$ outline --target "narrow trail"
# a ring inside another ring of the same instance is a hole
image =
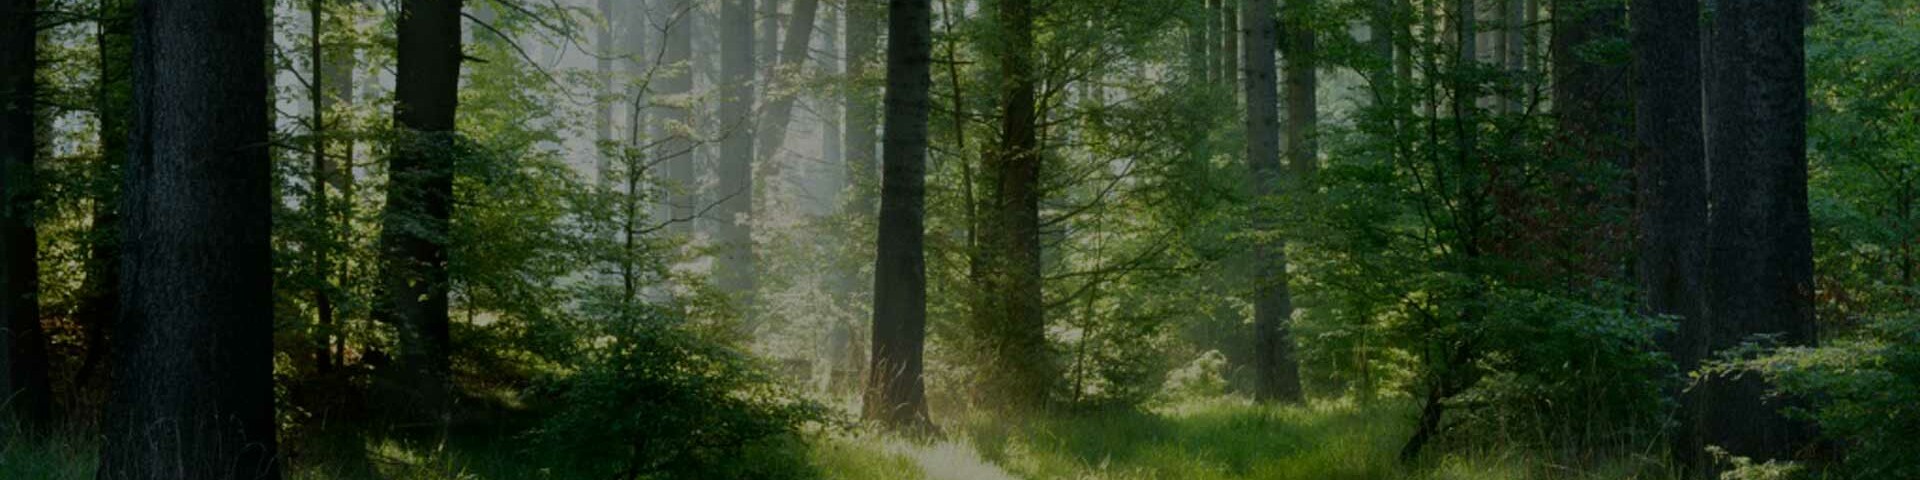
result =
[[[887,450],[891,453],[912,459],[922,471],[926,480],[1017,480],[1018,478],[996,465],[980,457],[972,447],[963,443],[951,441],[943,441],[922,446],[909,442],[890,442]]]

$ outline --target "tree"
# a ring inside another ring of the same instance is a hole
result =
[[[922,372],[926,328],[925,211],[925,166],[927,153],[931,78],[931,0],[891,0],[889,10],[884,168],[875,274],[871,362],[864,417],[895,428],[923,429],[929,427]]]
[[[93,207],[87,259],[83,267],[86,273],[81,289],[82,298],[74,317],[84,331],[85,357],[74,376],[75,383],[88,384],[101,371],[100,366],[109,360],[109,338],[111,327],[120,313],[120,188],[122,167],[126,160],[132,105],[133,2],[129,0],[102,0],[96,47],[100,50],[98,81],[95,102],[99,120],[99,140],[102,157],[93,171]]]
[[[1557,234],[1571,260],[1549,261],[1564,267],[1580,283],[1623,282],[1630,266],[1625,259],[1631,247],[1628,220],[1633,187],[1627,174],[1633,169],[1631,162],[1632,112],[1628,94],[1627,63],[1616,46],[1626,35],[1626,7],[1620,0],[1555,0],[1553,6],[1551,54],[1554,114],[1558,130],[1557,142],[1578,175],[1561,181],[1570,193],[1563,201],[1588,213],[1565,227]]]
[[[389,182],[381,236],[383,298],[379,315],[396,326],[400,340],[399,364],[403,383],[413,388],[413,402],[435,413],[445,406],[450,381],[448,295],[447,238],[452,207],[453,163],[461,144],[454,126],[461,59],[461,0],[404,0],[396,27],[398,33],[394,116],[402,135],[388,159]]]
[[[669,198],[671,220],[676,222],[675,232],[691,236],[693,219],[696,213],[694,149],[696,145],[688,133],[693,131],[693,110],[685,97],[692,93],[695,67],[692,61],[694,4],[688,0],[664,0],[657,3],[664,42],[659,70],[663,75],[660,81],[661,96],[676,99],[666,103],[663,109],[666,132],[662,137],[661,155],[666,162],[667,175],[675,188]]]
[[[46,341],[40,318],[39,298],[38,237],[35,229],[37,130],[36,75],[39,71],[36,2],[32,0],[8,0],[0,9],[5,12],[4,34],[0,40],[0,96],[0,326],[8,330],[0,339],[0,378],[0,391],[14,420],[33,427],[49,421],[51,400]],[[0,422],[8,416],[0,413]]]
[[[1671,316],[1678,321],[1677,333],[1669,337],[1664,347],[1682,372],[1694,371],[1705,356],[1703,340],[1707,334],[1705,267],[1708,217],[1706,160],[1701,118],[1699,15],[1698,0],[1634,0],[1631,39],[1634,62],[1635,125],[1639,221],[1638,272],[1642,313]],[[1685,465],[1697,462],[1698,452],[1693,394],[1682,396],[1683,412],[1674,445],[1676,457]]]
[[[125,305],[115,335],[118,355],[105,422],[99,479],[178,478],[232,479],[279,478],[273,386],[273,265],[269,234],[273,201],[269,160],[266,8],[260,0],[144,2],[135,21],[134,119],[126,180],[123,295]]]
[[[1787,346],[1816,344],[1812,248],[1807,190],[1805,41],[1804,36],[1806,1],[1776,1],[1721,1],[1715,11],[1707,106],[1709,193],[1712,204],[1707,263],[1708,350],[1719,351],[1741,344],[1754,335],[1775,335],[1774,340]],[[1708,379],[1700,388],[1702,443],[1720,446],[1732,454],[1762,459],[1787,459],[1810,438],[1808,427],[1783,416],[1781,403],[1768,397],[1764,381],[1747,377]]]
[[[1273,46],[1279,45],[1277,28],[1273,21],[1261,20],[1274,18],[1273,0],[1243,0],[1242,18],[1246,20],[1246,110],[1247,161],[1252,174],[1249,184],[1255,206],[1254,228],[1264,230],[1275,228],[1276,220],[1271,204],[1282,192],[1282,182],[1277,69]],[[1256,397],[1265,400],[1295,401],[1301,397],[1300,380],[1288,323],[1293,309],[1288,281],[1284,241],[1260,242],[1255,248],[1254,307]]]
[[[1046,337],[1041,272],[1041,248],[1039,226],[1040,180],[1042,159],[1037,134],[1039,126],[1036,110],[1037,79],[1033,64],[1034,10],[1031,0],[1006,0],[998,2],[996,16],[1000,35],[997,45],[1000,70],[1001,122],[999,126],[1000,143],[986,161],[992,190],[981,228],[983,267],[977,287],[982,296],[975,320],[973,341],[981,342],[983,394],[999,400],[999,405],[1011,409],[1039,409],[1046,405],[1057,377]]]
[[[721,38],[720,121],[721,135],[718,196],[714,210],[719,219],[715,233],[716,241],[721,244],[720,257],[716,263],[715,282],[724,292],[742,297],[742,311],[751,312],[755,269],[751,217],[754,194],[753,160],[755,155],[753,122],[755,48],[753,22],[753,0],[723,0],[721,5],[720,34]]]
[[[798,0],[793,5],[793,13],[787,28],[785,42],[777,60],[775,75],[767,79],[771,86],[766,94],[770,98],[766,106],[767,112],[759,131],[762,137],[758,139],[758,158],[769,163],[784,145],[798,92],[793,92],[789,76],[798,74],[797,70],[803,67],[808,59],[814,26],[819,8],[819,0]]]

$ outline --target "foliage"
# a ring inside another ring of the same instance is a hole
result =
[[[1803,403],[1794,410],[1796,416],[1816,423],[1822,435],[1841,443],[1847,454],[1844,463],[1847,478],[1904,478],[1920,475],[1920,459],[1912,454],[1920,451],[1920,438],[1913,433],[1920,430],[1920,412],[1913,407],[1920,404],[1920,315],[1908,314],[1878,319],[1864,326],[1858,335],[1839,339],[1818,347],[1769,347],[1764,341],[1747,343],[1744,347],[1724,353],[1722,359],[1704,372],[1715,375],[1759,375],[1775,387],[1780,395]]]

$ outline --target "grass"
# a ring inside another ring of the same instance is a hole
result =
[[[1002,478],[1101,480],[1191,479],[1196,480],[1577,480],[1604,479],[1665,480],[1656,462],[1625,457],[1583,456],[1574,461],[1529,450],[1501,446],[1499,441],[1473,442],[1482,446],[1432,454],[1423,464],[1405,468],[1394,460],[1408,432],[1410,410],[1391,404],[1364,408],[1343,402],[1321,402],[1300,406],[1262,406],[1230,398],[1184,404],[1149,412],[1107,412],[1018,421],[973,417],[946,426],[947,438],[928,444],[863,433],[818,435],[804,446],[805,469],[798,477],[828,480],[988,480]],[[286,447],[288,480],[560,479],[577,478],[528,455],[513,436],[456,435],[458,441],[437,443],[347,436],[310,439]],[[0,479],[92,479],[96,449],[80,435],[65,435],[31,442],[0,438]]]
[[[1106,480],[1165,479],[1223,480],[1253,479],[1270,480],[1308,479],[1351,480],[1663,479],[1657,463],[1627,459],[1582,460],[1577,467],[1533,451],[1493,448],[1466,452],[1436,453],[1419,466],[1403,467],[1395,460],[1409,429],[1410,410],[1395,406],[1363,408],[1344,402],[1319,402],[1302,406],[1262,406],[1243,401],[1215,400],[1182,405],[1155,412],[1110,412],[1010,423],[985,420],[969,421],[964,429],[982,456],[1023,478]]]

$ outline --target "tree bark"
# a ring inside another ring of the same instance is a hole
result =
[[[1006,0],[999,2],[996,14],[1002,33],[997,45],[1002,78],[999,86],[1002,105],[1001,144],[987,161],[994,190],[982,229],[983,244],[982,311],[977,312],[975,341],[982,342],[982,393],[1009,410],[1032,410],[1046,407],[1057,376],[1046,336],[1042,294],[1039,213],[1041,157],[1037,134],[1036,81],[1033,63],[1034,8],[1030,0]]]
[[[407,399],[430,414],[439,414],[450,400],[450,334],[448,299],[447,237],[453,200],[453,161],[461,144],[454,126],[461,59],[461,0],[403,0],[397,25],[398,39],[394,121],[404,135],[388,159],[389,182],[381,238],[383,262],[384,315],[399,331],[401,381],[415,398]]]
[[[1247,161],[1252,175],[1249,189],[1255,204],[1253,224],[1259,231],[1277,228],[1277,213],[1263,204],[1275,201],[1283,192],[1284,175],[1281,163],[1279,112],[1278,72],[1275,50],[1280,44],[1274,19],[1273,0],[1243,0],[1242,18],[1246,19],[1246,114],[1244,126],[1247,138]],[[1254,249],[1255,397],[1264,401],[1296,401],[1303,397],[1289,324],[1293,308],[1290,294],[1284,241],[1260,242]]]
[[[931,0],[891,0],[889,10],[884,167],[875,279],[870,378],[865,404],[865,417],[895,428],[922,429],[930,427],[922,377],[926,319],[926,278],[924,253],[925,183],[931,77]]]
[[[1805,0],[1777,1],[1720,1],[1717,6],[1708,102],[1712,216],[1710,221],[1707,287],[1711,323],[1710,352],[1733,347],[1757,334],[1777,334],[1780,344],[1801,346],[1816,344],[1812,248],[1807,190],[1805,42]],[[1791,458],[1810,439],[1811,427],[1782,416],[1783,402],[1767,398],[1767,385],[1752,376],[1710,379],[1701,388],[1703,443],[1724,447],[1728,452],[1758,460]]]
[[[1664,338],[1663,345],[1681,372],[1693,372],[1705,356],[1707,330],[1705,277],[1708,215],[1708,184],[1701,113],[1700,8],[1698,0],[1633,0],[1631,41],[1636,77],[1634,81],[1638,197],[1639,243],[1637,255],[1641,308],[1643,314],[1671,316],[1679,323],[1674,333]],[[1681,411],[1673,444],[1676,461],[1696,471],[1701,459],[1695,394],[1680,391]]]
[[[119,354],[105,420],[99,479],[279,479],[273,392],[273,263],[269,237],[273,200],[269,153],[266,7],[260,0],[143,1],[136,19],[133,143],[127,170],[122,314],[115,338]]]
[[[0,8],[5,13],[0,36],[0,318],[0,325],[8,330],[0,339],[0,377],[0,395],[13,419],[30,428],[42,427],[51,420],[51,401],[46,338],[40,319],[39,298],[38,238],[34,218],[37,199],[36,168],[39,130],[36,105],[38,50],[36,2],[32,0],[8,0]],[[0,422],[8,415],[0,414]]]

